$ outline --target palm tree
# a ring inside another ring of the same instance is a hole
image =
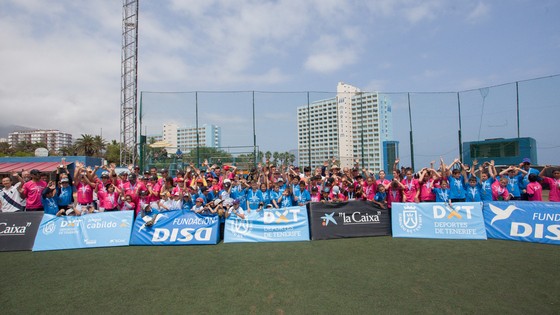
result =
[[[266,161],[270,162],[270,161],[272,154],[270,151],[266,151],[265,153],[265,157]]]
[[[102,156],[107,146],[107,144],[106,142],[101,136],[97,135],[98,136],[93,137],[93,141],[95,153],[96,156]]]
[[[93,156],[96,152],[96,146],[95,141],[93,136],[88,134],[82,134],[80,138],[76,140],[75,144],[77,153],[82,154],[86,156]]]
[[[293,165],[296,159],[294,154],[289,153],[289,154],[288,158],[290,163],[288,164]]]
[[[77,155],[77,151],[75,143],[74,145],[70,145],[65,147],[62,147],[59,151],[62,156],[72,156]]]
[[[275,151],[272,155],[273,159],[273,164],[276,165],[277,165],[277,162],[279,158],[279,153]]]

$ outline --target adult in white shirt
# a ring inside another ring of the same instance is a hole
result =
[[[21,196],[19,189],[22,184],[23,180],[19,175],[15,174],[12,175],[20,180],[14,185],[12,185],[12,179],[9,177],[4,177],[2,180],[3,189],[0,192],[0,212],[11,212],[22,211],[25,209],[24,202]]]
[[[232,215],[234,215],[242,219],[245,219],[244,210],[242,209],[240,205],[240,201],[237,199],[236,198],[233,202],[233,204],[226,213],[226,219],[230,217]]]

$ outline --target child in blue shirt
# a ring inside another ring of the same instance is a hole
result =
[[[55,183],[51,181],[45,189],[43,190],[41,199],[44,210],[44,213],[47,214],[56,215],[59,210],[59,207],[57,201],[56,192],[57,192]]]
[[[374,197],[373,202],[381,207],[381,208],[386,209],[387,207],[387,200],[386,202],[387,195],[385,186],[383,184],[379,184],[378,186],[377,184],[377,191]]]
[[[468,182],[466,189],[466,201],[469,202],[478,202],[482,201],[481,190],[481,186],[478,182],[478,179],[474,176],[470,176]]]
[[[450,200],[449,196],[450,192],[450,190],[448,187],[448,182],[444,180],[442,180],[439,187],[434,188],[433,191],[435,192],[436,198],[436,202],[443,202],[448,203]]]

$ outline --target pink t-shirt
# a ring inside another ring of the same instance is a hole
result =
[[[85,204],[92,203],[93,201],[93,189],[90,184],[79,182],[76,186],[77,200],[77,202],[81,204]]]
[[[374,200],[374,198],[376,193],[377,187],[375,182],[372,182],[371,185],[366,185],[364,188],[364,192],[366,199],[366,200],[370,201]]]
[[[428,202],[429,201],[435,201],[436,197],[434,191],[433,193],[434,183],[434,179],[431,178],[421,184],[420,187],[420,201]]]
[[[156,183],[156,184],[152,186],[152,193],[153,191],[154,195],[151,194],[148,196],[149,202],[156,202],[160,200],[160,195],[162,186],[158,183]],[[148,185],[150,185],[149,183]]]
[[[404,191],[404,202],[415,202],[416,195],[418,191],[419,187],[419,183],[418,180],[413,178],[414,179],[408,180],[409,179],[404,179],[400,182],[405,186]]]
[[[533,196],[528,197],[529,202],[530,201],[542,201],[542,187],[540,183],[536,182],[531,182],[527,185],[526,189],[527,193],[528,194]]]
[[[47,183],[43,181],[34,182],[32,179],[23,185],[23,192],[26,196],[26,209],[39,209],[43,207],[41,200],[43,190],[47,187]]]
[[[508,186],[504,187],[501,186],[499,181],[495,181],[492,185],[492,200],[496,201],[501,199],[502,200],[507,200],[509,193],[507,187]]]
[[[554,202],[560,202],[560,180],[555,180],[557,179],[547,177],[543,177],[543,182],[549,185],[550,189],[549,194],[549,201]]]
[[[391,204],[394,202],[401,202],[403,201],[402,196],[402,191],[400,188],[394,189],[392,188],[394,187],[389,187],[388,191],[387,192],[387,204],[388,208],[391,208]]]
[[[101,192],[98,192],[98,198],[100,202],[100,206],[105,209],[114,209],[118,208],[119,204],[118,205],[119,198],[119,194],[115,192],[112,193],[99,191]]]
[[[387,186],[391,181],[387,179],[382,179],[384,180],[378,179],[377,178],[376,183],[377,185],[381,184],[385,186]]]
[[[319,192],[315,194],[311,194],[311,202],[320,202],[321,200],[321,195]]]

